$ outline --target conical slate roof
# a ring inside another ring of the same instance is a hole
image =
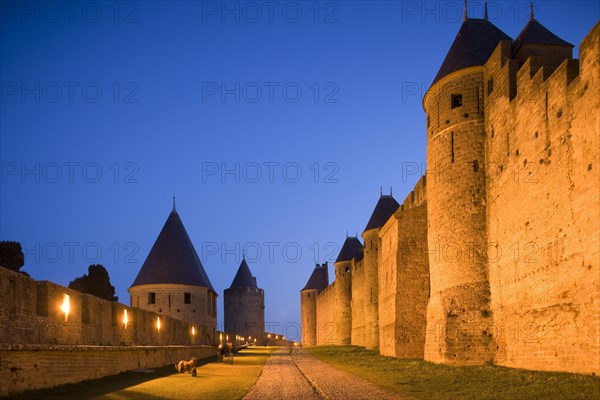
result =
[[[486,19],[476,19],[468,18],[463,23],[435,78],[433,82],[434,83],[451,73],[467,67],[484,65],[489,58],[496,47],[501,40],[511,40],[511,38]]]
[[[513,43],[513,51],[515,54],[524,43],[546,45],[565,46],[574,47],[574,46],[557,36],[546,28],[536,20],[532,18],[529,21]]]
[[[231,288],[258,288],[256,280],[253,276],[246,262],[245,257],[241,263],[235,276],[230,287]]]
[[[203,286],[208,288],[214,292],[212,285],[204,269],[181,220],[174,206],[172,211],[164,225],[132,285],[136,286],[148,284],[177,284]]]
[[[310,277],[305,286],[301,291],[314,289],[319,293],[327,287],[329,283],[328,275],[327,262],[321,266],[319,264],[315,267]]]
[[[378,228],[382,227],[400,206],[398,202],[390,195],[382,195],[379,199],[371,216],[364,230],[367,231],[371,229]]]
[[[354,258],[362,259],[363,253],[363,246],[357,237],[347,237],[337,258],[335,262],[350,261]]]

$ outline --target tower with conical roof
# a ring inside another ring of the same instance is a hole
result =
[[[396,211],[400,205],[393,197],[391,193],[388,195],[381,195],[366,226],[362,235],[364,243],[364,251],[363,266],[365,277],[365,289],[363,292],[367,298],[363,298],[364,310],[365,342],[364,344],[367,349],[377,349],[379,346],[379,327],[378,294],[379,290],[378,283],[378,268],[380,243],[379,232],[388,220]]]
[[[197,331],[203,343],[213,343],[215,338],[217,309],[216,304],[217,295],[194,248],[177,211],[173,199],[173,208],[132,285],[129,289],[131,306],[165,315],[197,325]]]
[[[232,282],[229,288],[224,290],[224,328],[226,332],[236,333],[245,337],[250,336],[260,342],[264,335],[264,290],[258,287],[256,279],[252,274],[244,257]]]
[[[316,264],[316,265],[309,279],[304,287],[300,292],[301,300],[301,318],[302,340],[303,346],[308,347],[317,345],[317,295],[323,291],[329,284],[328,269],[328,263],[326,262],[323,264]]]
[[[357,237],[347,237],[334,264],[335,270],[335,334],[337,344],[342,345],[351,344],[352,320],[352,275],[352,271],[357,262],[363,259],[363,246]]]
[[[495,344],[489,334],[493,326],[489,304],[490,294],[487,270],[486,191],[485,169],[484,88],[484,65],[500,41],[512,39],[491,23],[485,15],[483,19],[468,18],[465,10],[465,19],[439,70],[423,101],[426,114],[428,182],[427,196],[428,208],[428,245],[430,254],[431,292],[427,313],[428,334],[425,346],[425,359],[436,362],[464,364],[488,362],[493,359]]]

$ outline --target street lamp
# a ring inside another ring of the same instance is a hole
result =
[[[63,302],[60,308],[63,313],[64,313],[64,317],[65,321],[67,321],[70,310],[70,298],[68,294],[64,294],[63,301]]]

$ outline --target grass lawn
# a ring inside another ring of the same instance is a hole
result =
[[[487,365],[483,366],[453,367],[435,364],[419,360],[405,360],[381,356],[376,352],[353,346],[321,346],[308,349],[313,355],[339,369],[359,376],[391,392],[410,396],[420,400],[433,400],[444,399],[461,400],[472,399],[483,400],[536,399],[583,400],[600,399],[600,379],[592,376],[565,373],[532,371]]]
[[[188,374],[177,374],[173,366],[160,368],[149,374],[129,372],[114,376],[40,391],[30,392],[14,397],[15,400],[31,400],[35,399],[54,400],[78,400],[82,399],[107,400],[129,400],[138,399],[151,400],[174,399],[228,399],[241,399],[257,381],[270,353],[274,348],[256,347],[251,347],[236,354],[233,365],[216,363],[216,356],[208,359],[202,360],[199,375],[195,378]]]

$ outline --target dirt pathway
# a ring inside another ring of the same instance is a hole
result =
[[[244,399],[249,400],[290,399],[361,400],[410,400],[405,397],[400,397],[385,391],[359,377],[339,370],[319,360],[303,349],[295,349],[292,356],[285,349],[281,349],[272,355],[263,370],[260,378]]]

